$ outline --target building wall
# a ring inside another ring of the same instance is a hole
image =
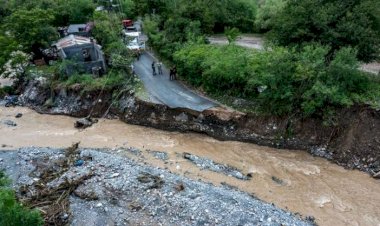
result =
[[[75,45],[77,46],[70,46],[63,49],[64,54],[60,54],[66,56],[65,59],[70,59],[75,61],[83,65],[84,69],[87,73],[92,73],[92,68],[95,67],[101,67],[104,73],[106,72],[106,66],[104,57],[103,53],[99,47],[93,43],[88,43],[90,44]],[[87,49],[91,57],[91,61],[87,61],[86,63],[82,53],[82,49]],[[73,70],[69,68],[66,70],[68,74],[72,74]]]

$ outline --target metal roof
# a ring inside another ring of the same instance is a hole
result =
[[[73,35],[69,35],[57,41],[56,45],[58,49],[60,49],[71,46],[87,44],[92,42],[90,38],[79,36]]]

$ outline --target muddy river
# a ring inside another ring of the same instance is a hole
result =
[[[121,148],[132,146],[144,150],[148,149],[167,152],[170,157],[167,163],[152,158],[145,160],[154,165],[161,167],[166,167],[173,172],[193,178],[211,182],[218,185],[222,182],[235,186],[242,190],[253,194],[261,199],[293,212],[297,212],[305,216],[314,216],[318,225],[380,225],[380,181],[374,179],[362,172],[346,170],[324,159],[314,157],[302,151],[292,150],[280,150],[239,142],[231,142],[219,141],[204,135],[190,133],[168,132],[139,126],[129,125],[116,120],[109,120],[103,119],[91,127],[81,131],[73,128],[74,118],[63,116],[40,115],[26,108],[6,108],[0,107],[0,120],[10,119],[18,124],[13,128],[0,123],[0,149],[11,149],[28,146],[51,147],[66,147],[79,140],[81,147],[115,148],[115,152],[122,154]],[[183,152],[187,152],[214,160],[216,162],[229,164],[241,170],[245,173],[253,173],[252,180],[244,181],[209,171],[201,170],[191,163],[181,157]],[[21,118],[13,117],[18,113],[24,114]]]

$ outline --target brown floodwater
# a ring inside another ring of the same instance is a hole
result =
[[[151,164],[162,168],[166,167],[173,172],[195,179],[201,179],[218,185],[222,182],[235,186],[281,208],[300,213],[304,216],[314,216],[318,225],[380,225],[380,181],[372,178],[365,173],[357,171],[347,170],[322,158],[314,157],[304,151],[290,150],[280,150],[247,143],[216,140],[205,135],[190,133],[168,132],[140,126],[129,125],[117,120],[110,120],[102,119],[96,124],[84,130],[78,130],[73,127],[74,118],[63,116],[41,115],[27,108],[6,108],[0,107],[0,120],[9,119],[17,123],[17,127],[8,127],[0,122],[0,150],[11,149],[28,146],[49,147],[66,147],[75,142],[80,142],[80,147],[110,148],[119,154],[123,154],[122,147],[135,147],[143,150],[148,149],[167,152],[170,158],[166,164],[162,161],[153,158],[144,150],[145,160]],[[248,181],[243,181],[217,173],[199,169],[194,165],[181,157],[182,152],[187,152],[214,160],[216,162],[228,164],[241,170],[245,173],[253,173],[252,179]],[[282,180],[282,184],[276,183],[272,177]],[[16,113],[22,113],[23,117],[15,119]]]

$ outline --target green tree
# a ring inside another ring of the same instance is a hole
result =
[[[380,1],[376,0],[348,0],[344,1],[338,0],[324,0],[320,1],[310,0],[288,0],[283,10],[274,18],[272,34],[275,41],[282,45],[298,45],[311,42],[318,42],[324,45],[332,46],[330,54],[343,47],[350,47],[358,49],[358,56],[360,60],[366,61],[370,61],[379,57],[380,51]]]
[[[224,33],[227,38],[227,39],[229,43],[230,44],[236,41],[236,40],[240,34],[240,33],[239,29],[235,28],[226,27]]]
[[[50,25],[54,18],[52,11],[48,10],[37,9],[27,10],[21,9],[16,11],[11,15],[5,19],[5,23],[4,27],[9,34],[11,38],[18,41],[22,46],[23,49],[29,51],[37,47],[44,47],[48,46],[51,41],[55,40],[58,36],[55,28]]]
[[[281,11],[284,7],[286,3],[286,0],[263,0],[258,6],[258,7],[255,19],[255,30],[261,32],[266,32],[272,29],[273,23],[273,19],[277,14],[281,12]]]
[[[6,62],[7,62],[10,56],[10,54],[18,48],[18,43],[12,38],[6,35],[1,35],[0,33],[0,50],[1,48],[0,55],[0,74],[2,71],[2,65]]]

